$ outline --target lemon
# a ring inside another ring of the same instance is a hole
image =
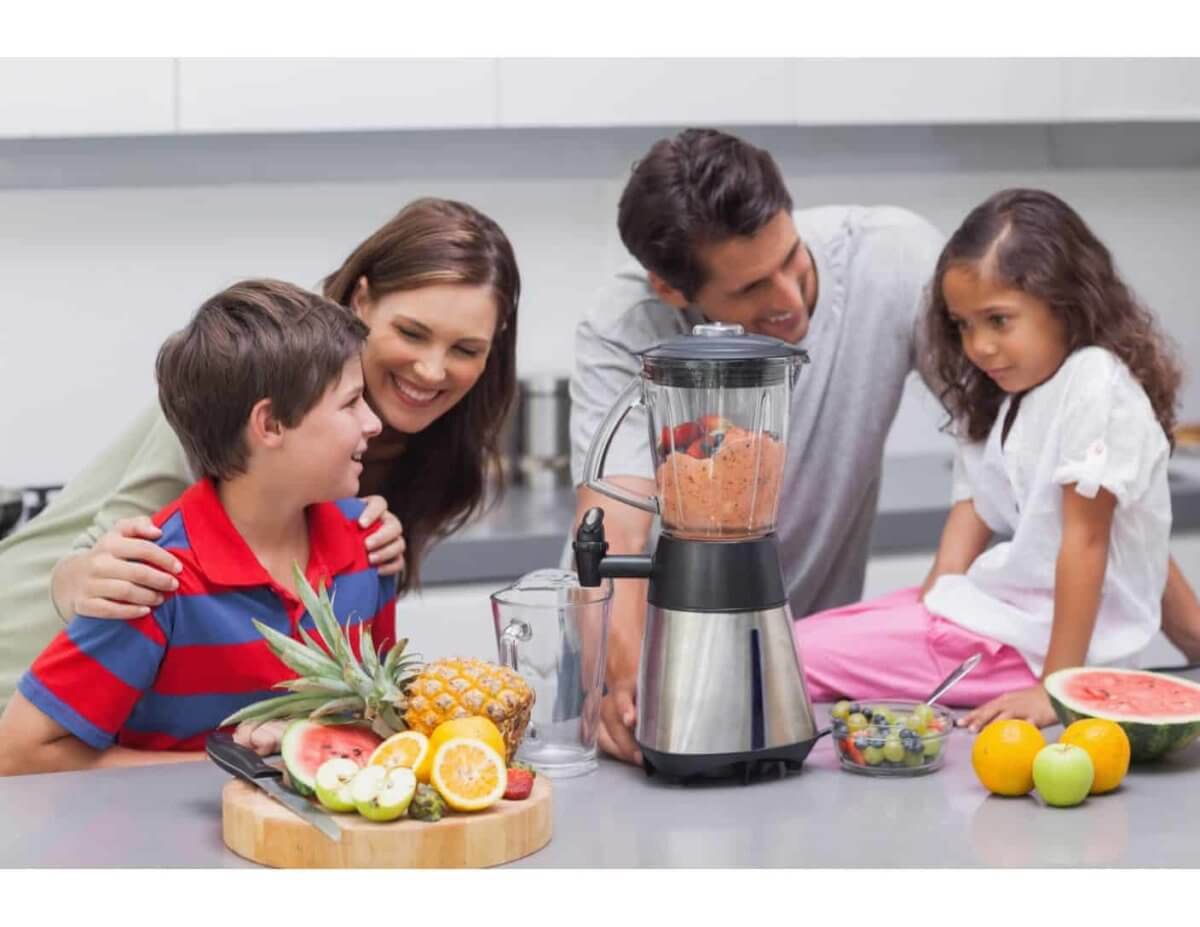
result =
[[[502,754],[482,740],[468,737],[457,737],[445,741],[437,749],[432,761],[431,780],[433,786],[453,810],[467,812],[485,810],[501,798],[507,787],[507,771]]]
[[[377,765],[389,768],[403,767],[416,771],[425,763],[431,751],[429,739],[422,733],[415,731],[402,731],[390,737],[377,747],[370,756],[367,765]]]
[[[472,738],[482,741],[498,753],[502,758],[506,758],[506,744],[500,731],[490,719],[480,716],[469,717],[449,720],[438,725],[429,737],[429,748],[422,764],[415,768],[418,781],[429,783],[433,758],[439,747],[450,739],[459,738]]]

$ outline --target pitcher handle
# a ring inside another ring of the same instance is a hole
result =
[[[500,634],[499,646],[500,663],[519,673],[518,664],[518,642],[528,642],[532,636],[532,628],[525,622],[513,618]]]
[[[635,377],[623,390],[601,424],[589,448],[584,467],[584,483],[588,488],[635,507],[657,515],[660,511],[657,497],[634,493],[604,479],[602,473],[605,460],[615,432],[629,413],[636,407],[644,407],[640,377]]]

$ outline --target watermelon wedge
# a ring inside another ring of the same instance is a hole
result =
[[[335,757],[344,757],[352,760],[360,766],[364,766],[383,739],[362,724],[314,721],[303,719],[289,725],[282,738],[281,751],[288,783],[294,791],[307,797],[315,796],[315,779],[317,770],[325,760]]]
[[[1131,744],[1131,761],[1136,762],[1151,761],[1184,747],[1200,737],[1200,684],[1160,673],[1118,668],[1076,667],[1057,671],[1046,678],[1044,684],[1060,721],[1066,726],[1082,718],[1101,718],[1116,721],[1125,731]]]

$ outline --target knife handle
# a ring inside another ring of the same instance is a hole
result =
[[[234,776],[251,781],[269,777],[282,778],[281,770],[268,764],[254,751],[235,742],[230,734],[221,732],[212,733],[206,740],[205,746],[208,756],[220,767]]]

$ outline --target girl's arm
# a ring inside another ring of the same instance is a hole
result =
[[[947,518],[934,562],[920,590],[923,597],[930,589],[941,575],[964,573],[986,547],[992,536],[992,531],[978,514],[971,499],[966,499],[954,504]]]
[[[1106,569],[1112,520],[1116,505],[1116,497],[1106,489],[1100,489],[1094,498],[1083,497],[1074,491],[1074,483],[1063,487],[1063,526],[1062,541],[1056,563],[1054,615],[1049,646],[1044,663],[1043,677],[1059,669],[1081,665],[1085,662],[1099,606]]]
[[[1085,662],[1098,611],[1106,569],[1112,519],[1117,499],[1107,490],[1101,488],[1093,499],[1075,493],[1075,483],[1063,486],[1063,522],[1062,539],[1056,562],[1054,613],[1049,646],[1044,663],[1042,678],[1059,669],[1081,665]],[[1007,718],[1026,719],[1042,727],[1056,723],[1057,718],[1044,687],[1040,684],[1003,695],[973,710],[959,722],[974,731],[993,720]]]
[[[104,750],[94,749],[72,735],[56,722],[39,710],[18,691],[13,695],[0,719],[0,776],[113,767],[137,766],[205,759],[204,752],[146,751],[117,746]]]

